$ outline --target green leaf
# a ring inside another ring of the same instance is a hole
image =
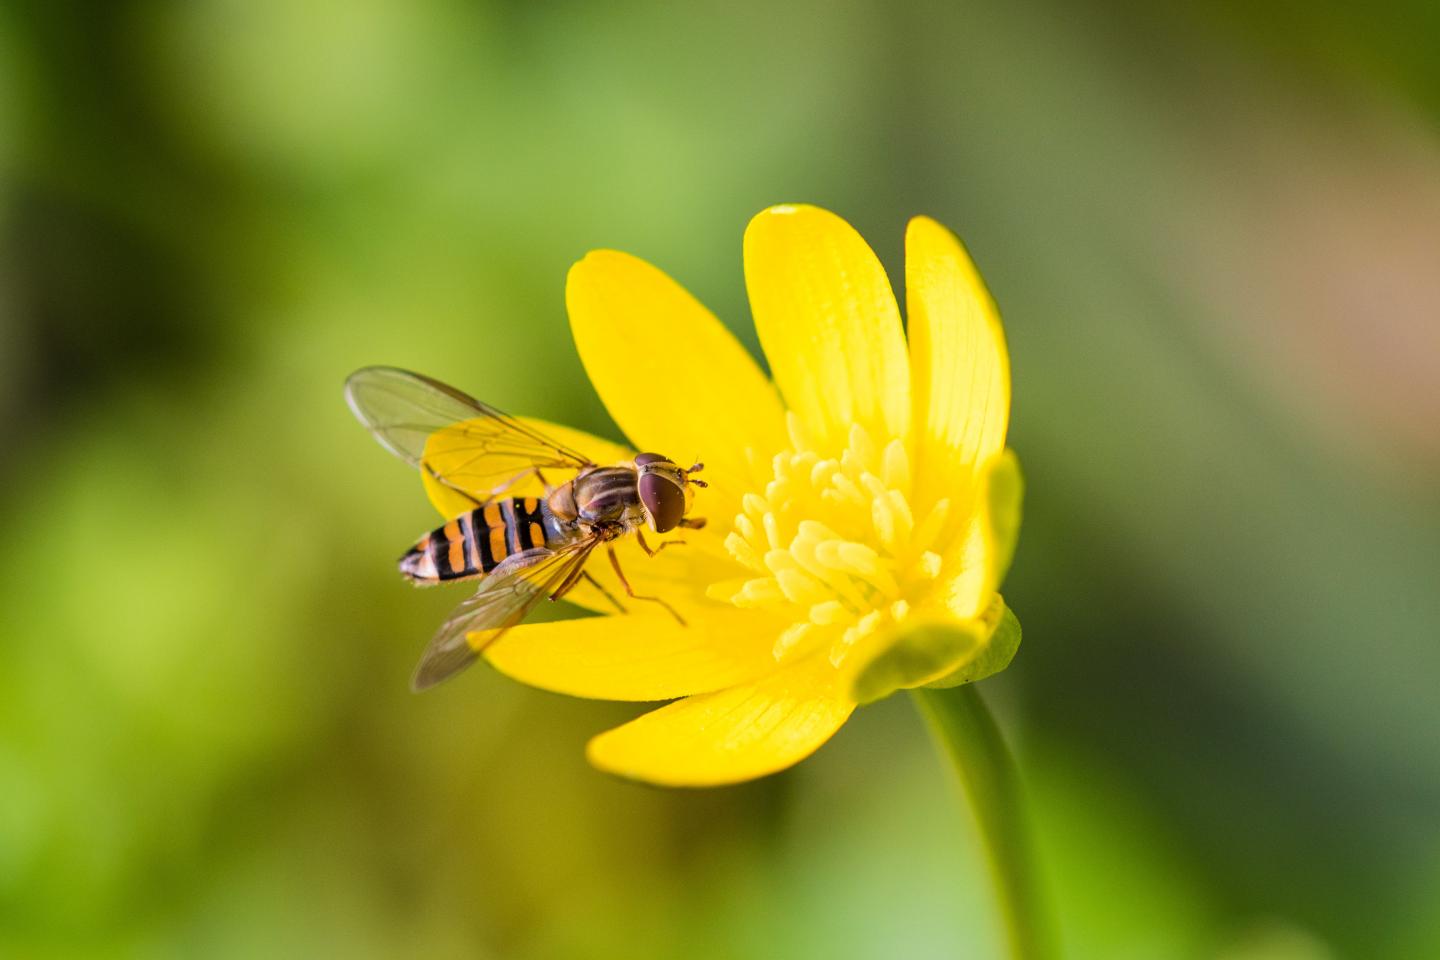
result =
[[[983,647],[977,655],[961,664],[947,675],[925,684],[929,689],[942,689],[957,686],[986,678],[1004,670],[1014,658],[1021,641],[1021,624],[998,594],[981,622],[994,625]]]

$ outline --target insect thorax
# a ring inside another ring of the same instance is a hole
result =
[[[627,467],[602,467],[578,476],[573,484],[573,493],[578,519],[589,524],[627,524],[644,517],[637,489],[637,475],[634,469]]]

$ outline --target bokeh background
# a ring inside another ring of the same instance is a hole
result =
[[[353,423],[339,392],[350,369],[379,361],[427,371],[505,407],[614,435],[574,356],[562,302],[566,267],[590,248],[618,247],[662,265],[755,345],[740,272],[740,235],[749,216],[774,201],[817,201],[853,221],[898,277],[904,220],[924,211],[965,236],[1005,313],[1016,373],[1012,440],[1028,471],[1027,523],[1006,594],[1026,628],[1015,666],[983,686],[1022,762],[1066,954],[1078,958],[1414,958],[1440,956],[1440,64],[1440,7],[1428,0],[1143,4],[1137,2],[477,3],[448,0],[214,0],[89,3],[19,0],[0,8],[0,955],[8,957],[997,957],[1000,944],[971,824],[906,697],[866,709],[809,763],[759,783],[708,792],[667,792],[620,783],[586,768],[584,740],[638,710],[526,690],[484,669],[419,698],[406,689],[415,655],[456,595],[407,588],[392,562],[433,520],[416,480]]]

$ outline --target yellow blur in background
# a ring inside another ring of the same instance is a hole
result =
[[[776,201],[815,201],[852,221],[898,278],[904,221],[925,212],[963,235],[1002,307],[1015,370],[1012,442],[1027,466],[1027,522],[1006,593],[1026,627],[1013,668],[985,685],[1024,769],[1065,955],[1077,958],[1414,958],[1440,955],[1440,498],[1440,106],[1440,6],[1416,0],[1372,4],[1202,1],[1162,11],[1125,0],[678,5],[367,0],[30,3],[0,8],[0,956],[39,957],[995,958],[1001,945],[973,830],[905,697],[865,710],[813,759],[782,775],[724,791],[668,792],[620,783],[585,766],[583,743],[641,708],[543,695],[481,669],[421,697],[408,693],[410,665],[460,591],[408,589],[393,561],[434,520],[416,477],[374,445],[340,400],[344,375],[370,362],[420,369],[501,407],[616,436],[575,358],[563,309],[565,269],[592,247],[622,248],[665,268],[755,347],[740,268],[740,235],[751,214]],[[685,356],[676,356],[677,384],[656,384],[657,403],[683,403]]]

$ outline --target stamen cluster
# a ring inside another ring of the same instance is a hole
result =
[[[792,447],[772,457],[772,478],[760,493],[747,493],[724,544],[731,555],[756,576],[715,586],[711,595],[740,607],[767,609],[791,621],[773,647],[776,661],[787,662],[827,645],[830,662],[838,668],[863,639],[904,619],[925,598],[942,570],[942,557],[935,547],[951,507],[947,498],[929,504],[918,521],[911,503],[911,465],[904,441],[895,439],[879,449],[860,425],[851,426],[847,445],[837,458],[823,456],[806,440],[798,418],[792,413],[786,417]]]

